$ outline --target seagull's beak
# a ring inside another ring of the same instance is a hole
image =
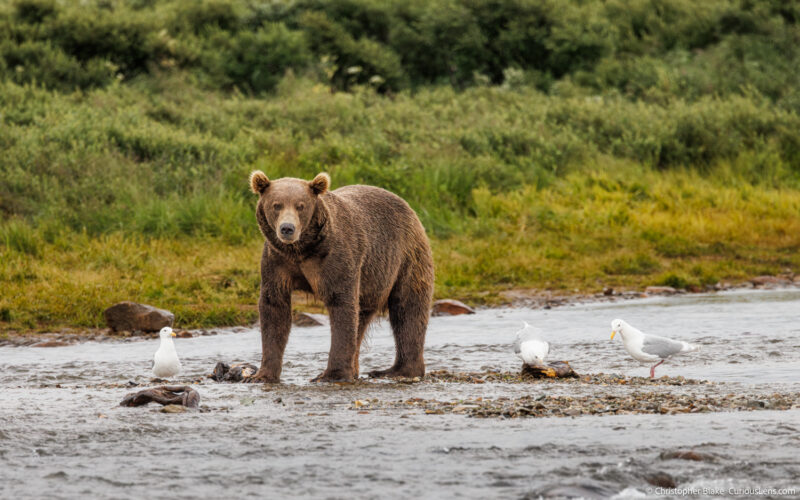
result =
[[[610,338],[613,340],[614,336],[615,336],[616,332],[615,330],[612,330],[612,333]]]
[[[172,337],[176,337],[176,334],[174,332],[170,332],[170,336]]]

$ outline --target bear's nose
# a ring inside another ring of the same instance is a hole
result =
[[[292,237],[295,231],[295,227],[293,224],[289,223],[284,223],[280,225],[280,230],[281,236],[286,237]]]

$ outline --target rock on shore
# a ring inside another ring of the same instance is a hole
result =
[[[141,331],[150,332],[159,331],[162,327],[172,326],[174,321],[174,316],[171,312],[151,306],[128,301],[124,301],[110,307],[104,311],[104,316],[109,327],[115,331]]]
[[[431,315],[434,316],[449,316],[465,314],[475,314],[475,310],[463,303],[459,301],[451,299],[444,299],[434,302]]]

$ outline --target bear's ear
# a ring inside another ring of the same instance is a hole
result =
[[[309,185],[312,190],[316,195],[320,195],[324,193],[328,190],[330,183],[330,176],[326,173],[320,173],[311,181],[310,181]]]
[[[251,190],[255,193],[260,195],[269,187],[270,181],[266,175],[260,170],[257,170],[252,172],[249,179],[250,183]]]

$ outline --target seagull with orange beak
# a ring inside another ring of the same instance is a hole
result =
[[[170,327],[164,327],[159,331],[160,341],[160,345],[158,349],[154,354],[152,371],[155,376],[159,378],[168,378],[177,375],[181,369],[181,364],[178,358],[173,339],[176,335]]]

